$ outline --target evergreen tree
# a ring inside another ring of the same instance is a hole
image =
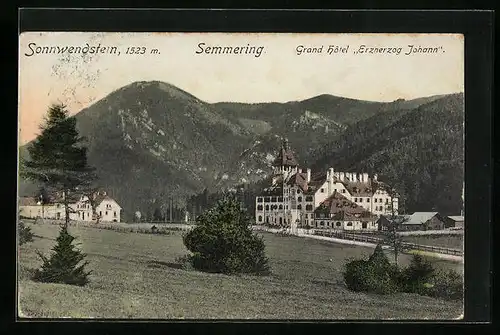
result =
[[[86,272],[84,268],[89,262],[84,261],[85,255],[72,244],[75,238],[68,233],[67,227],[63,226],[57,239],[57,243],[52,249],[54,253],[48,258],[44,256],[41,252],[37,251],[37,254],[42,258],[43,262],[42,268],[35,271],[33,278],[36,281],[42,282],[61,283],[82,286],[88,283],[88,277],[91,271]]]
[[[49,109],[45,119],[45,123],[40,126],[41,133],[32,144],[28,146],[29,159],[21,162],[20,174],[25,178],[43,183],[48,188],[62,192],[65,209],[65,226],[67,227],[69,220],[68,194],[74,191],[78,188],[82,189],[89,186],[91,182],[95,177],[93,170],[87,164],[87,148],[81,145],[84,139],[79,136],[76,127],[76,119],[68,116],[68,112],[62,104],[54,104]]]
[[[207,272],[236,273],[268,274],[269,270],[268,260],[265,254],[265,246],[263,240],[252,231],[249,217],[238,201],[234,197],[226,196],[213,207],[196,218],[197,226],[186,234],[183,239],[187,249],[193,253],[191,260],[194,268]]]
[[[33,233],[31,232],[31,228],[26,226],[25,225],[23,221],[19,221],[18,226],[19,241],[19,245],[24,245],[22,244],[28,243],[33,241]]]

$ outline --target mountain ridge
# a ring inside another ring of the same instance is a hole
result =
[[[89,163],[97,168],[100,179],[98,183],[120,202],[126,213],[124,217],[130,220],[130,215],[137,210],[149,212],[151,203],[165,203],[169,197],[175,197],[179,206],[185,206],[185,199],[206,189],[216,192],[243,183],[251,184],[263,180],[271,171],[271,165],[283,138],[288,138],[290,145],[296,152],[302,166],[306,166],[314,163],[318,149],[334,142],[355,125],[378,115],[389,115],[401,113],[400,108],[407,106],[410,112],[419,105],[448,97],[422,97],[418,101],[366,102],[325,94],[300,101],[281,103],[274,102],[253,104],[228,102],[208,103],[171,84],[158,81],[136,81],[112,92],[103,98],[71,117],[77,118],[77,127],[81,135],[87,138]],[[21,155],[26,155],[26,145],[20,148]],[[33,192],[24,187],[23,192],[19,194]]]

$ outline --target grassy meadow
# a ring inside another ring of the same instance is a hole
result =
[[[36,249],[48,254],[58,234],[58,226],[28,224],[36,236],[34,242],[20,246],[18,271],[19,315],[25,317],[122,318],[185,319],[395,319],[454,319],[459,317],[463,310],[461,302],[443,300],[411,294],[399,294],[388,296],[351,292],[344,287],[342,276],[342,266],[349,258],[369,256],[374,249],[344,245],[304,238],[263,233],[273,275],[264,277],[244,276],[231,276],[182,270],[175,259],[188,253],[182,243],[181,232],[176,232],[171,235],[158,235],[123,232],[86,227],[69,227],[70,233],[75,236],[90,263],[88,267],[92,271],[91,282],[85,287],[56,284],[35,283],[30,278],[30,272],[41,265]],[[463,264],[441,260],[431,259],[437,268],[452,268],[463,273]],[[411,256],[401,254],[399,262],[403,265],[408,264]]]
[[[463,241],[464,243],[464,234],[460,235],[425,235],[403,236],[402,241],[423,245],[441,247],[447,248],[460,249],[464,248]]]

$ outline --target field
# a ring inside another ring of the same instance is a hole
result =
[[[54,244],[59,227],[51,225],[29,225],[37,236],[34,242],[20,247],[19,258],[19,316],[34,317],[130,318],[261,319],[457,319],[462,313],[462,303],[409,294],[386,296],[350,292],[343,286],[341,273],[343,264],[348,258],[369,255],[373,250],[368,248],[354,247],[297,237],[286,237],[264,233],[267,253],[272,267],[272,275],[265,277],[219,275],[180,269],[175,259],[188,253],[183,245],[180,231],[170,235],[157,235],[119,232],[81,227],[70,227],[70,232],[77,237],[90,262],[89,269],[93,270],[90,284],[84,287],[55,284],[35,283],[29,279],[30,270],[41,265],[35,249],[47,253]],[[438,268],[452,268],[462,272],[462,264],[439,260],[432,260]],[[407,264],[411,256],[401,255],[400,263]]]
[[[464,248],[463,243],[463,235],[426,235],[420,236],[403,236],[402,240],[406,242],[430,246],[444,247],[447,248],[462,249]]]

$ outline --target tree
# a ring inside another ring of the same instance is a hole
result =
[[[397,221],[395,220],[391,222],[391,225],[385,235],[385,243],[392,247],[393,249],[394,255],[394,259],[396,266],[398,263],[398,259],[399,253],[401,253],[404,249],[404,245],[401,236],[398,234],[397,229]]]
[[[156,207],[153,214],[153,221],[163,221],[164,217],[163,216],[160,208],[158,207]]]
[[[19,245],[24,245],[22,244],[28,243],[33,241],[33,233],[31,232],[31,228],[26,226],[25,225],[23,221],[19,221],[18,226],[19,241]]]
[[[48,188],[53,189],[62,193],[65,210],[65,227],[67,227],[69,222],[69,205],[68,195],[79,187],[84,188],[89,186],[91,182],[95,177],[93,169],[88,166],[87,161],[87,148],[82,146],[83,138],[79,137],[76,127],[76,119],[68,116],[68,112],[63,104],[54,104],[49,109],[45,119],[45,123],[40,126],[41,133],[32,144],[28,146],[29,159],[21,162],[22,166],[20,170],[22,177],[43,183]]]
[[[54,253],[48,258],[44,256],[41,252],[37,251],[37,254],[42,258],[43,262],[41,269],[36,270],[33,277],[35,281],[43,282],[60,283],[82,286],[88,283],[88,276],[90,275],[91,271],[86,272],[84,268],[88,263],[87,261],[83,261],[86,255],[74,247],[73,242],[76,239],[68,233],[66,226],[63,226],[57,239],[57,243],[52,249]]]
[[[186,248],[193,253],[191,260],[193,267],[201,271],[225,273],[227,274],[236,273],[268,274],[269,270],[268,260],[265,254],[265,246],[263,240],[252,231],[250,218],[240,204],[233,196],[226,195],[223,199],[219,200],[213,208],[204,212],[196,218],[197,226],[186,234],[183,238]]]

